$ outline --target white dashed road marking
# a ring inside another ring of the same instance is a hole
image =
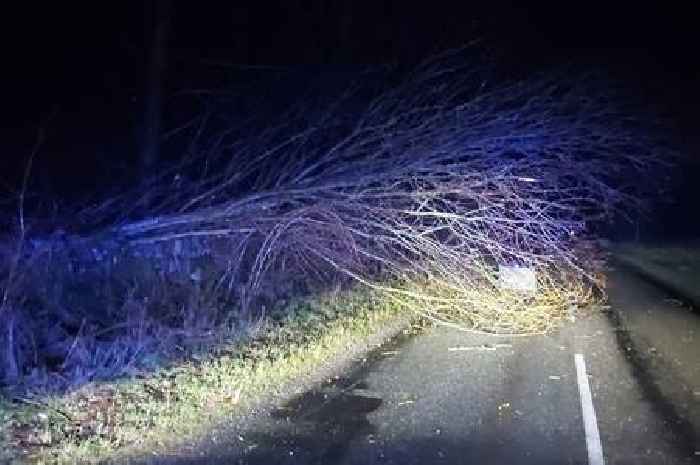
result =
[[[575,362],[579,392],[580,396],[585,435],[588,454],[588,461],[589,465],[604,465],[604,458],[596,416],[592,400],[592,396],[586,370],[585,360],[582,354],[575,354]]]

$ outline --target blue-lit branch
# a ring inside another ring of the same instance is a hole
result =
[[[222,318],[215,302],[231,298],[240,301],[243,309],[256,313],[260,294],[283,292],[295,282],[325,282],[344,276],[385,289],[390,296],[419,301],[418,308],[432,319],[476,330],[528,332],[545,331],[600,282],[595,260],[582,243],[590,225],[638,208],[646,193],[658,186],[660,170],[671,151],[644,128],[646,121],[616,104],[615,92],[602,80],[589,76],[573,78],[562,72],[511,83],[488,84],[484,70],[470,65],[457,51],[426,61],[400,84],[367,99],[369,90],[358,84],[334,99],[304,100],[273,120],[228,128],[207,139],[202,117],[182,162],[153,179],[147,196],[141,190],[111,198],[80,213],[104,226],[97,234],[45,243],[29,239],[23,252],[41,260],[22,260],[21,282],[2,282],[3,288],[18,290],[7,297],[14,320],[2,318],[0,329],[17,337],[17,357],[30,361],[33,341],[46,331],[68,327],[112,338],[126,337],[122,352],[109,345],[103,351],[95,335],[81,350],[101,356],[94,366],[109,366],[138,356],[150,343],[165,343],[166,325],[158,322],[163,308],[171,306],[164,285],[176,288],[183,315],[167,317],[185,326],[198,318],[213,325]],[[500,265],[526,266],[537,272],[540,292],[533,297],[500,289],[497,272]],[[45,295],[45,324],[32,333],[32,325],[40,323],[22,303],[31,297],[29,291]],[[73,289],[92,289],[96,295],[118,297],[110,308],[98,301],[99,314],[89,309],[90,299],[70,294]],[[143,221],[131,221],[130,213],[150,211]],[[155,271],[136,280],[132,275],[149,267]],[[205,303],[189,305],[192,296],[206,296]],[[140,309],[143,321],[135,325],[133,306]],[[71,347],[73,336],[65,336],[60,345]],[[62,278],[71,284],[58,290]]]
[[[241,141],[220,143],[220,150],[206,152],[207,162],[220,169],[169,194],[153,209],[156,219],[124,225],[117,232],[133,244],[160,244],[207,237],[228,241],[243,256],[255,257],[249,265],[235,259],[223,274],[241,276],[248,286],[247,296],[253,296],[271,269],[297,270],[310,277],[327,272],[326,265],[366,282],[376,282],[376,276],[435,281],[459,291],[495,284],[493,270],[499,264],[520,264],[540,270],[566,269],[582,278],[594,279],[596,273],[576,254],[576,239],[586,234],[588,225],[639,208],[644,190],[656,184],[653,175],[670,151],[617,105],[608,82],[589,76],[574,78],[560,73],[492,87],[483,83],[483,71],[459,61],[459,53],[451,53],[426,61],[401,85],[382,93],[358,110],[354,88],[320,111],[301,103],[282,117],[280,123]],[[205,161],[197,156],[181,168],[183,173]]]

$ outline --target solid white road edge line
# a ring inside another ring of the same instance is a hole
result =
[[[604,458],[596,416],[592,400],[592,396],[586,370],[585,360],[582,354],[575,354],[575,362],[582,412],[586,442],[588,454],[588,461],[589,465],[604,465]]]

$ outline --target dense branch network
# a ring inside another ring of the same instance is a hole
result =
[[[595,279],[595,272],[576,254],[575,239],[585,234],[587,225],[635,208],[654,168],[661,165],[665,150],[614,105],[605,88],[592,78],[575,80],[559,74],[491,87],[481,83],[481,74],[447,54],[422,63],[401,85],[381,93],[358,110],[354,100],[357,89],[350,90],[322,111],[301,105],[284,114],[280,123],[241,141],[229,141],[225,132],[217,141],[216,148],[181,165],[180,172],[205,163],[218,169],[163,197],[151,220],[123,225],[118,232],[139,243],[160,243],[204,236],[226,241],[237,254],[225,272],[231,275],[244,269],[251,296],[271,269],[294,268],[311,276],[333,270],[378,286],[391,282],[428,283],[461,304],[451,306],[449,314],[434,313],[450,321],[466,307],[471,326],[478,301],[466,306],[463,300],[476,290],[498,292],[493,269],[502,264],[528,266],[540,271],[544,283],[565,269],[580,279]],[[424,290],[418,296],[437,302],[445,297]]]

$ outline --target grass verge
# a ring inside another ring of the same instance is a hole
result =
[[[294,301],[269,313],[251,339],[234,345],[215,347],[208,353],[158,371],[146,377],[90,384],[66,395],[28,399],[0,399],[1,432],[4,439],[0,459],[34,463],[72,463],[124,458],[150,453],[164,453],[186,440],[196,438],[231,416],[243,415],[266,400],[284,397],[288,384],[321,369],[338,355],[366,342],[384,328],[400,321],[408,323],[413,316],[406,303],[365,287]]]

